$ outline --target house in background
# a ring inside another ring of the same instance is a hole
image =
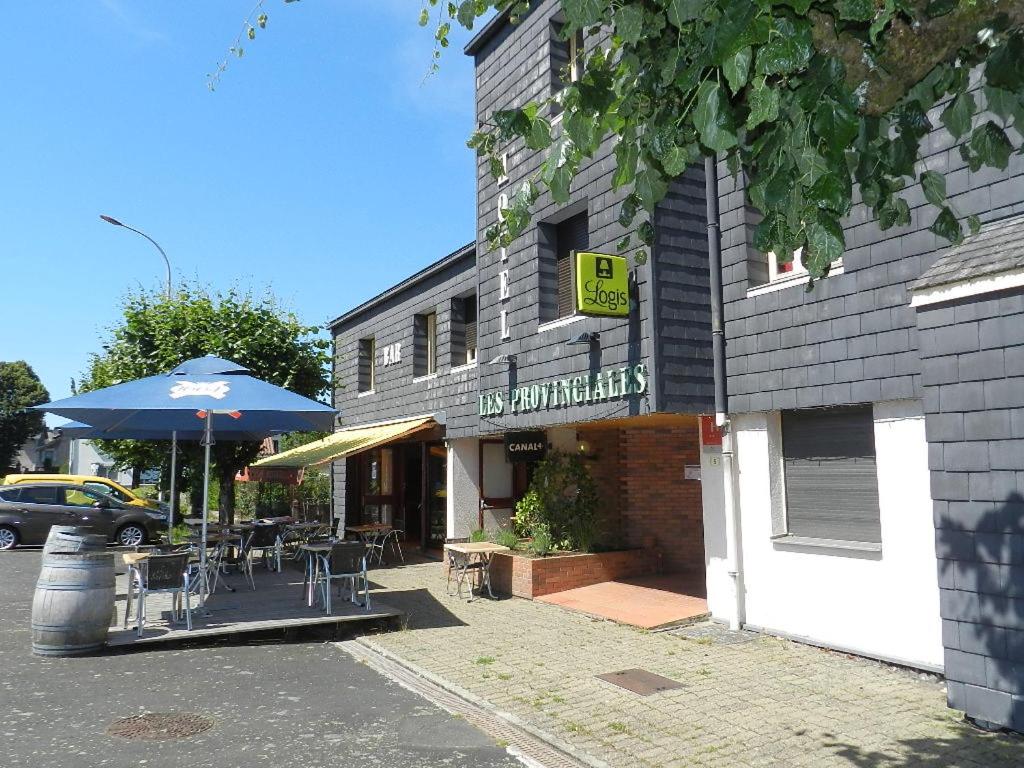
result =
[[[131,484],[132,475],[131,471],[115,470],[113,459],[101,452],[92,441],[81,439],[74,439],[64,435],[60,427],[46,428],[23,445],[15,459],[11,473],[55,473],[107,477],[127,486]]]

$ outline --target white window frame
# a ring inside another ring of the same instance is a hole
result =
[[[426,376],[433,376],[437,374],[437,317],[436,312],[432,312],[425,315],[426,367]]]

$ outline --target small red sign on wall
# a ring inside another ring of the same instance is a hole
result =
[[[712,415],[700,415],[700,428],[701,442],[704,447],[722,445],[722,433],[715,422],[715,417]]]

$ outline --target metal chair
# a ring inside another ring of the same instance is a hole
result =
[[[350,599],[352,603],[363,606],[369,611],[371,602],[368,580],[366,551],[362,542],[338,542],[333,545],[329,553],[319,556],[320,566],[316,575],[316,586],[319,587],[326,613],[331,615],[331,582],[336,581],[348,581],[350,589]],[[362,580],[364,599],[360,604],[357,598],[359,580]],[[341,586],[339,583],[339,596]]]
[[[281,564],[282,544],[280,534],[281,528],[280,524],[257,524],[252,531],[247,544],[250,554],[256,554],[257,550],[263,556],[264,565],[270,570],[271,559],[266,555],[271,552],[275,571],[281,572]]]
[[[405,563],[400,541],[400,535],[404,535],[404,530],[400,528],[392,527],[382,538],[380,543],[381,555],[383,555],[383,550],[390,544],[392,552],[397,554],[403,564]]]
[[[124,629],[128,628],[134,589],[137,590],[137,633],[140,638],[143,634],[146,616],[146,598],[149,594],[164,593],[172,594],[172,619],[180,622],[181,606],[184,601],[187,630],[192,630],[190,588],[190,578],[188,570],[189,553],[183,552],[174,554],[152,555],[132,571],[129,581],[124,623]]]
[[[222,541],[218,549],[218,554],[216,558],[214,576],[210,594],[214,593],[220,581],[222,571],[231,566],[235,566],[247,578],[253,591],[255,591],[255,585],[250,554],[255,531],[246,536],[241,537],[240,545],[230,544]],[[234,590],[225,580],[224,585],[228,590],[233,592]],[[231,548],[232,553],[228,554]]]

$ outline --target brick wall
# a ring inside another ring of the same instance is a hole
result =
[[[700,481],[684,481],[684,466],[700,464],[697,420],[676,426],[588,429],[579,433],[590,445],[595,458],[589,467],[601,497],[608,543],[618,543],[630,548],[654,548],[658,554],[660,572],[701,571],[704,567],[703,521]]]
[[[641,547],[653,543],[661,555],[661,572],[700,570],[704,568],[703,519],[700,481],[684,481],[684,465],[700,464],[697,425],[695,419],[692,425],[681,427],[628,429],[621,432],[620,462],[623,494],[621,504],[621,526],[628,547]]]
[[[947,687],[950,706],[964,710],[972,716],[1024,731],[1024,449],[1024,292],[1019,291],[947,304],[921,307],[917,314],[936,539]]]
[[[639,550],[585,554],[576,553],[539,558],[499,554],[494,556],[491,568],[492,585],[495,592],[531,599],[536,597],[613,580],[653,574],[656,566],[656,559],[650,552]]]

